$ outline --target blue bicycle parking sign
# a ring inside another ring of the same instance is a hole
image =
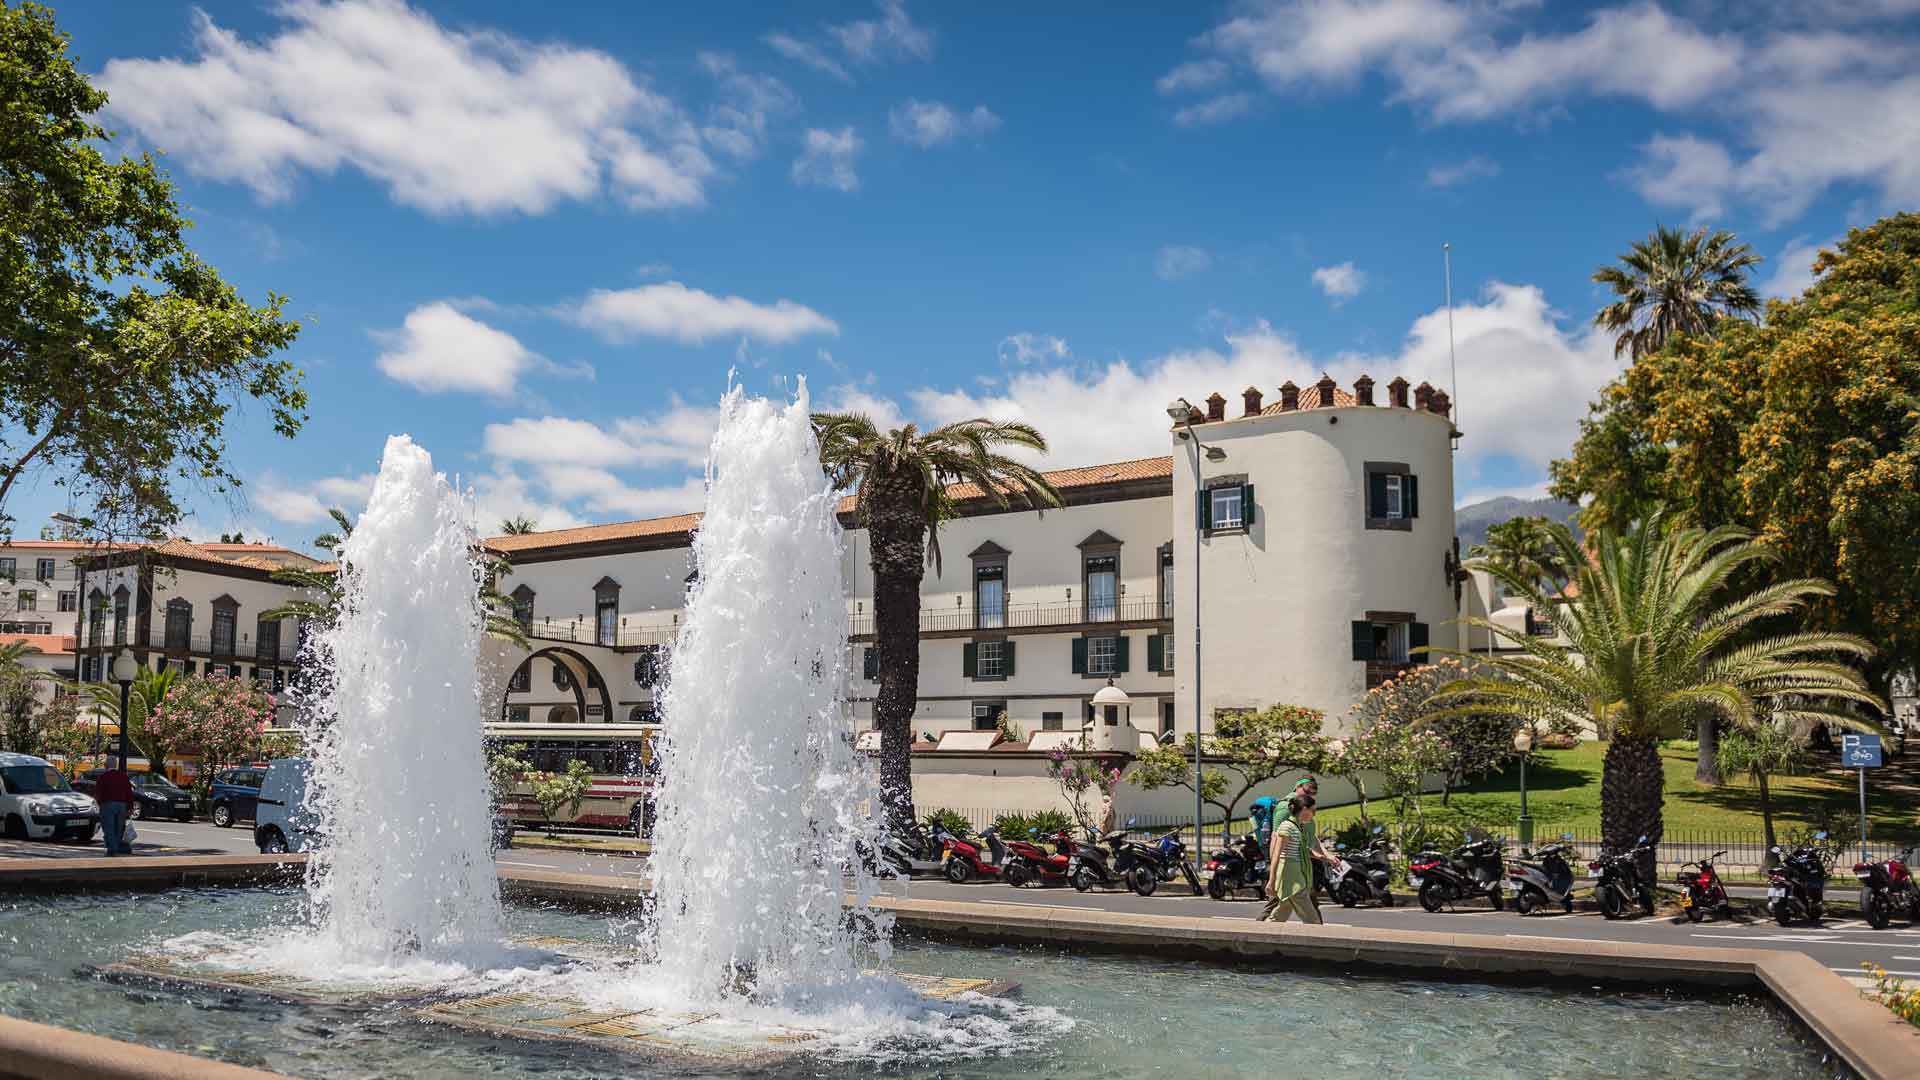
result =
[[[1852,768],[1877,768],[1883,765],[1881,738],[1876,734],[1865,734],[1849,733],[1842,736],[1841,754],[1843,767]]]

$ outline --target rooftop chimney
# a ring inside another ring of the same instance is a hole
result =
[[[1299,406],[1298,398],[1300,389],[1289,379],[1280,386],[1281,402],[1281,411],[1296,411]]]
[[[1391,407],[1402,408],[1408,407],[1408,383],[1403,377],[1397,376],[1388,384],[1389,396],[1389,403]]]
[[[1433,412],[1444,417],[1450,415],[1450,397],[1445,390],[1436,390],[1433,394],[1430,407]]]
[[[1207,420],[1211,422],[1223,420],[1224,416],[1225,398],[1216,392],[1212,394],[1206,399],[1207,407]]]
[[[1262,392],[1255,387],[1249,386],[1243,392],[1243,416],[1256,416],[1260,414],[1262,407]]]
[[[1363,406],[1371,406],[1375,404],[1373,396],[1374,382],[1369,375],[1363,374],[1356,380],[1354,385],[1355,395],[1357,404]]]
[[[1414,395],[1415,404],[1418,409],[1424,411],[1431,411],[1434,389],[1428,382],[1424,381],[1415,388]]]
[[[1336,384],[1329,374],[1323,373],[1322,378],[1316,384],[1319,396],[1317,407],[1327,408],[1335,406],[1335,396]]]

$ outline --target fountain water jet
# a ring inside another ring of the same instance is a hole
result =
[[[314,658],[327,669],[326,691],[310,704],[308,722],[318,737],[309,796],[326,838],[308,865],[307,886],[317,925],[310,945],[373,968],[430,961],[480,964],[498,955],[503,939],[497,881],[489,847],[490,807],[473,677],[484,625],[467,503],[433,468],[429,454],[404,435],[389,437],[369,504],[345,545],[340,567],[343,601],[334,623],[313,642]]]
[[[874,926],[874,913],[863,904],[875,889],[854,851],[879,836],[871,776],[852,747],[845,698],[848,629],[836,495],[821,472],[804,379],[784,406],[729,389],[709,453],[707,507],[692,547],[698,576],[689,598],[665,696],[664,786],[654,835],[655,937],[660,974],[697,1001],[736,995],[749,987],[756,1000],[800,1006],[858,981],[861,967],[843,905],[849,867],[864,923]]]

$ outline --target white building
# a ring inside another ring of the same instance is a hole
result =
[[[13,540],[0,544],[0,633],[44,635],[71,632],[77,621],[79,589],[75,558],[88,552],[88,544],[71,541],[47,540]]]

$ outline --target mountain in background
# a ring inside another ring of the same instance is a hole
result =
[[[1576,537],[1581,533],[1572,520],[1579,509],[1577,505],[1550,498],[1525,499],[1509,496],[1502,496],[1456,508],[1456,531],[1463,555],[1471,546],[1484,542],[1488,527],[1518,517],[1538,516],[1573,525]]]

